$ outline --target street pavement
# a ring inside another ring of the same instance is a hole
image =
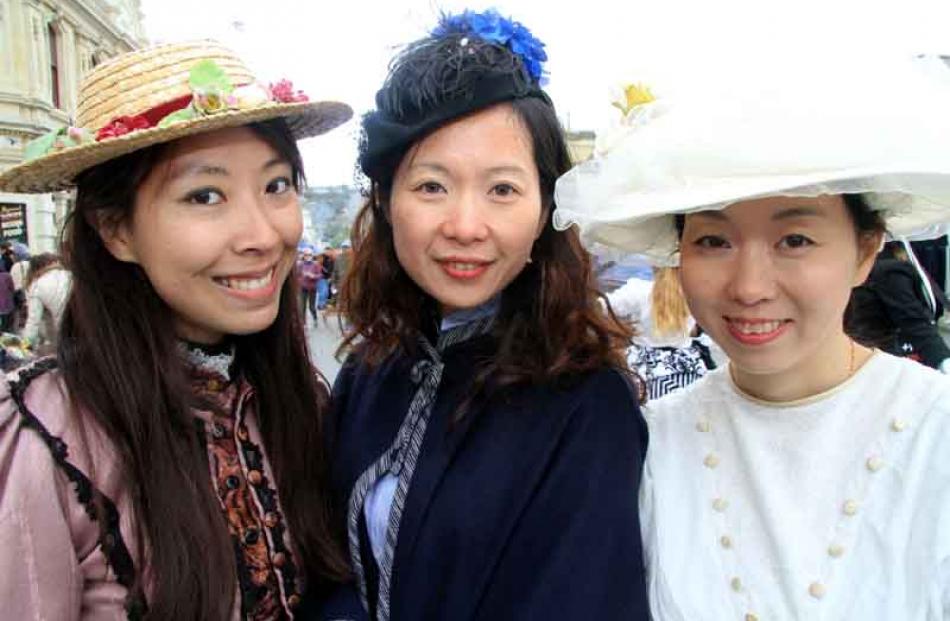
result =
[[[308,315],[306,328],[311,357],[313,362],[321,373],[325,376],[331,387],[342,363],[336,360],[334,353],[341,340],[342,335],[336,314],[320,312],[319,318],[316,322]]]

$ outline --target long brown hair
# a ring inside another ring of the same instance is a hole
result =
[[[653,269],[654,283],[651,292],[651,317],[654,330],[658,335],[665,336],[681,334],[685,332],[688,325],[689,312],[681,286],[677,267],[657,267]]]
[[[565,380],[609,366],[628,373],[623,352],[631,337],[630,329],[602,310],[588,252],[582,246],[575,228],[559,231],[552,226],[555,180],[572,166],[562,130],[551,106],[539,99],[525,98],[510,103],[530,135],[540,179],[542,204],[547,220],[532,252],[532,260],[504,291],[495,331],[499,346],[496,354],[477,373],[475,393],[487,388],[493,393],[517,384]],[[374,365],[401,347],[411,348],[419,333],[426,333],[434,317],[434,302],[408,275],[397,260],[388,214],[393,175],[390,170],[382,179],[373,179],[370,197],[357,216],[352,232],[353,258],[340,292],[340,308],[351,326],[338,353],[353,349],[362,360]]]
[[[72,292],[62,322],[58,356],[74,411],[92,419],[110,439],[130,493],[138,542],[136,588],[149,584],[149,615],[159,619],[227,619],[235,598],[236,580],[234,548],[211,484],[206,449],[198,440],[191,393],[172,324],[172,314],[139,266],[115,259],[104,246],[94,223],[122,221],[131,217],[136,190],[159,160],[167,146],[158,145],[109,161],[83,173],[79,178],[76,206],[64,230],[64,260],[73,274]],[[297,310],[293,278],[288,278],[280,292],[280,309],[273,325],[258,333],[234,338],[238,365],[255,390],[263,440],[292,538],[311,588],[346,576],[348,566],[332,531],[327,489],[323,419],[328,407],[328,389],[309,363],[304,332]],[[284,121],[270,121],[249,127],[291,164],[298,191],[302,182],[302,165],[296,145]]]

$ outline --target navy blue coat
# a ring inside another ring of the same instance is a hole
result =
[[[405,506],[395,552],[391,591],[392,621],[435,619],[499,621],[505,619],[531,620],[584,619],[635,621],[648,618],[637,499],[648,434],[632,386],[619,372],[604,369],[581,378],[570,387],[518,387],[503,401],[475,405],[460,422],[452,423],[461,399],[467,398],[476,363],[495,351],[492,336],[482,336],[449,348],[443,354],[445,369]],[[416,389],[409,379],[414,359],[400,354],[372,370],[349,361],[339,375],[334,388],[335,405],[333,479],[338,502],[344,506],[358,476],[390,446]],[[376,584],[376,567],[363,527],[363,561],[372,593]]]

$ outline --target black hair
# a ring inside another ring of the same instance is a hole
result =
[[[409,45],[390,62],[389,75],[376,96],[376,109],[363,116],[359,163],[364,176],[388,186],[399,163],[412,145],[445,124],[496,103],[532,98],[543,100],[553,111],[553,104],[530,75],[521,58],[507,48],[474,36],[452,34],[425,38]]]

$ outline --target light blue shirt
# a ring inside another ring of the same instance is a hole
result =
[[[384,552],[393,498],[398,485],[398,477],[390,473],[385,473],[367,494],[363,507],[371,549],[378,566],[381,565]],[[500,294],[483,304],[473,308],[461,310],[451,313],[442,319],[439,331],[444,332],[462,325],[496,314],[500,308]]]

